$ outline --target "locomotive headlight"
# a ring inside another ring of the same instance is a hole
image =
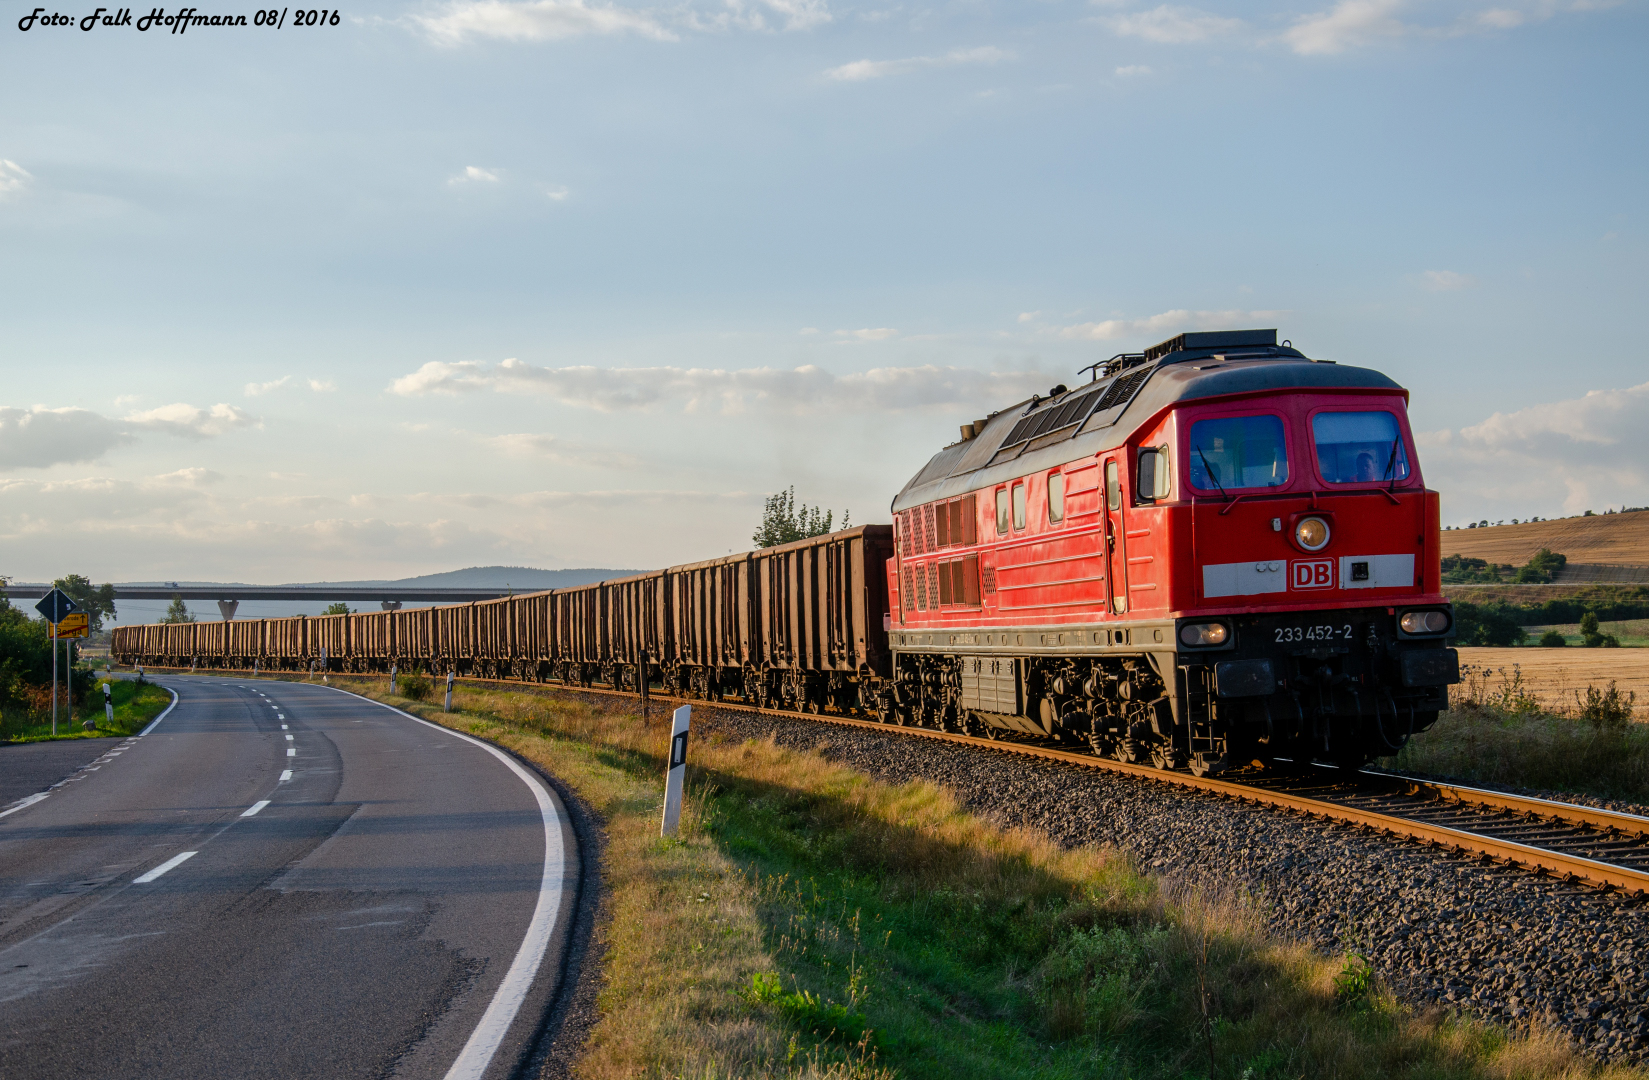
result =
[[[1185,645],[1195,647],[1217,646],[1225,643],[1229,635],[1227,627],[1219,623],[1186,624],[1179,631],[1180,640]]]
[[[1444,632],[1450,625],[1449,617],[1445,612],[1433,610],[1434,611],[1410,611],[1401,616],[1400,625],[1404,632],[1410,634],[1435,634]]]
[[[1319,551],[1328,544],[1330,537],[1330,527],[1324,519],[1316,517],[1307,517],[1298,522],[1295,528],[1295,538],[1301,547],[1308,551]]]

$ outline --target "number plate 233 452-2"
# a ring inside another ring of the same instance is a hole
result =
[[[1328,624],[1321,624],[1308,626],[1276,627],[1274,642],[1287,644],[1296,643],[1324,643],[1348,641],[1352,638],[1353,629],[1351,624],[1336,625]]]

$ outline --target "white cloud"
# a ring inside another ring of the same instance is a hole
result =
[[[675,40],[676,36],[648,12],[609,5],[588,6],[581,0],[527,0],[518,3],[501,0],[453,0],[433,14],[410,15],[410,20],[438,44],[452,47],[474,39],[494,39],[512,41],[554,41],[590,35],[634,34],[656,40]]]
[[[1066,339],[1105,341],[1144,335],[1169,335],[1186,330],[1227,329],[1245,327],[1258,322],[1274,321],[1283,311],[1195,311],[1176,309],[1151,316],[1134,319],[1116,319],[1084,323],[1058,329],[1059,336]]]
[[[261,382],[247,383],[244,389],[245,396],[258,396],[288,387],[306,386],[313,392],[328,392],[336,389],[335,383],[330,380],[307,379],[300,381],[293,376],[288,375],[275,380]]]
[[[1431,432],[1421,439],[1429,484],[1443,491],[1446,522],[1459,518],[1463,511],[1478,516],[1519,516],[1549,513],[1559,504],[1569,514],[1619,503],[1649,504],[1649,425],[1642,422],[1649,413],[1649,382],[1625,389],[1590,391],[1582,397],[1532,406],[1509,413],[1496,413],[1480,423],[1454,431]]]
[[[292,380],[292,376],[288,375],[275,380],[258,383],[247,383],[243,391],[246,396],[259,396],[289,385]]]
[[[1431,291],[1455,291],[1467,288],[1475,284],[1475,278],[1469,275],[1447,270],[1426,270],[1421,276],[1422,286]]]
[[[0,200],[21,193],[32,180],[32,175],[11,160],[0,158]]]
[[[890,340],[898,335],[898,329],[884,327],[882,328],[864,328],[856,330],[838,330],[834,332],[836,337],[861,342],[872,342]]]
[[[1341,0],[1332,10],[1302,17],[1294,26],[1284,33],[1283,38],[1295,52],[1304,55],[1336,54],[1351,48],[1399,38],[1407,34],[1410,29],[1395,15],[1403,7],[1403,0]]]
[[[114,447],[134,441],[119,423],[90,410],[72,407],[56,409],[35,406],[30,409],[0,406],[0,469],[45,468],[58,464],[80,463],[94,460]]]
[[[863,81],[930,68],[977,64],[992,65],[1012,57],[1011,53],[992,46],[968,49],[958,49],[940,56],[919,56],[893,60],[859,60],[826,70],[824,74],[828,78],[840,81]]]
[[[1153,69],[1145,65],[1129,65],[1116,67],[1113,74],[1119,78],[1126,78],[1143,77],[1153,74]]]
[[[1560,14],[1589,12],[1617,6],[1619,0],[1526,0],[1521,4],[1461,12],[1448,21],[1420,22],[1406,20],[1401,16],[1410,5],[1407,0],[1340,0],[1329,10],[1301,16],[1281,39],[1299,55],[1335,55],[1351,49],[1415,39],[1438,40],[1486,32],[1503,31],[1541,22]]]
[[[615,369],[593,367],[539,368],[511,358],[492,368],[473,361],[453,363],[431,362],[393,382],[390,390],[400,395],[454,394],[486,390],[511,394],[540,393],[568,405],[609,413],[679,402],[686,412],[717,406],[722,413],[739,413],[753,406],[790,413],[835,410],[881,412],[965,404],[969,408],[1018,399],[1046,386],[1046,376],[1036,371],[1000,373],[931,365],[903,368],[883,368],[840,376],[810,365],[788,370],[765,367],[735,370],[666,367]]]
[[[1238,19],[1219,16],[1193,8],[1162,5],[1151,10],[1112,17],[1106,21],[1116,33],[1162,44],[1179,44],[1197,42],[1234,33],[1244,28],[1244,23]]]
[[[769,30],[768,15],[777,16],[786,31],[806,30],[833,21],[826,0],[758,0],[754,3],[748,3],[743,0],[725,0],[726,8],[725,23],[753,30]],[[697,20],[702,25],[715,26],[722,20]]]
[[[500,178],[496,171],[484,169],[476,166],[467,166],[462,172],[450,178],[447,183],[452,186],[473,182],[498,183]]]
[[[558,187],[545,190],[545,195],[552,200],[557,201],[564,201],[570,196],[570,190],[565,187]]]
[[[224,479],[223,474],[203,467],[188,467],[164,474],[157,475],[149,479],[149,484],[171,487],[198,488],[203,486],[220,482]]]
[[[512,457],[541,459],[554,464],[591,466],[603,468],[634,468],[640,464],[640,459],[629,453],[598,450],[572,443],[553,435],[537,433],[521,433],[485,437],[484,442],[499,452]]]
[[[220,435],[237,428],[261,426],[256,418],[234,406],[222,403],[203,409],[183,403],[177,403],[130,414],[124,419],[130,425],[161,431],[181,437],[197,439]]]

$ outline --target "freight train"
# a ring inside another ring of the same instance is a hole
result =
[[[413,669],[635,690],[643,680],[673,695],[849,715],[993,738],[1034,738],[1089,748],[1096,754],[1204,775],[1277,758],[1354,767],[1391,752],[1434,723],[1458,674],[1451,609],[1440,591],[1439,496],[1424,486],[1406,411],[1408,392],[1378,371],[1310,359],[1268,330],[1181,334],[1149,349],[1093,365],[1086,385],[1060,386],[960,427],[960,439],[935,455],[892,500],[893,526],[869,526],[598,584],[451,606],[378,613],[119,628],[111,650],[123,663],[359,672]]]

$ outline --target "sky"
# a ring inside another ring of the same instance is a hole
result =
[[[6,5],[0,50],[0,573],[19,579],[304,581],[399,577],[472,565],[647,568],[748,549],[766,495],[784,488],[860,523],[887,522],[892,496],[966,422],[1183,330],[1271,326],[1310,356],[1381,369],[1410,390],[1423,470],[1450,524],[1649,505],[1649,345],[1641,328],[1649,269],[1648,13],[1644,0],[1306,0],[1194,6],[1052,0],[920,4],[793,0],[411,2],[363,2],[307,25],[156,27],[79,25],[97,5],[44,8],[69,24],[20,26],[34,4]],[[224,5],[197,14],[257,18],[258,8]]]

